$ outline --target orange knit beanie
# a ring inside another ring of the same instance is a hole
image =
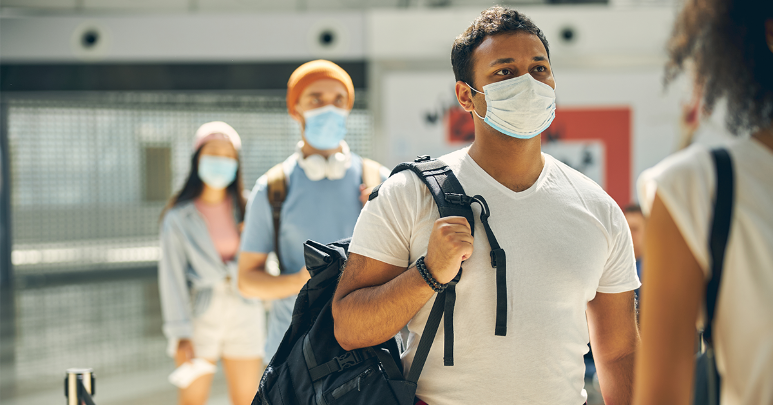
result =
[[[352,108],[355,96],[353,84],[351,78],[348,73],[339,66],[332,62],[320,59],[303,64],[293,72],[288,81],[287,104],[288,109],[291,113],[303,91],[307,86],[316,81],[322,79],[333,79],[339,81],[346,87],[348,94],[348,109]]]

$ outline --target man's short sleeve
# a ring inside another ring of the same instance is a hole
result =
[[[610,223],[609,235],[610,241],[610,254],[604,267],[597,291],[603,293],[619,293],[634,290],[641,286],[636,270],[635,258],[630,230],[625,219],[625,217],[620,208],[615,205],[612,209]]]
[[[410,258],[410,248],[412,232],[419,204],[420,195],[418,190],[419,180],[413,172],[403,171],[388,178],[380,187],[377,196],[366,204],[359,217],[355,227],[349,251],[364,256],[399,267],[408,267]]]
[[[267,180],[264,175],[257,180],[256,185],[252,191],[248,200],[246,209],[243,232],[241,236],[241,240],[240,251],[256,253],[271,253],[274,249],[274,231],[271,208],[268,202],[267,193]]]

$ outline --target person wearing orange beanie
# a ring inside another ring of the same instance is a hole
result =
[[[295,153],[258,179],[248,202],[239,257],[239,288],[243,295],[273,301],[269,315],[265,359],[271,359],[289,325],[297,293],[310,277],[304,262],[303,243],[309,239],[325,243],[351,236],[358,216],[372,188],[388,176],[388,170],[374,161],[365,159],[350,151],[345,141],[347,118],[353,106],[355,94],[352,80],[346,71],[332,62],[325,60],[315,60],[302,65],[293,72],[288,81],[287,102],[288,114],[300,124],[302,140],[297,144]],[[269,252],[275,252],[280,262],[280,275],[270,275],[265,269]]]

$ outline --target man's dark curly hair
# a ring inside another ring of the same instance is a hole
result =
[[[451,55],[451,62],[456,80],[465,82],[474,87],[472,70],[473,64],[473,51],[478,47],[485,37],[504,33],[520,31],[536,35],[543,44],[549,57],[549,47],[548,42],[541,30],[527,17],[515,10],[500,6],[494,6],[483,11],[464,32],[457,37],[453,44]]]
[[[697,86],[702,89],[703,103],[710,112],[720,99],[726,98],[728,111],[726,125],[730,133],[737,134],[767,128],[773,123],[773,54],[765,39],[765,21],[773,18],[773,0],[689,0],[676,22],[668,47],[670,59],[666,67],[666,85],[685,70],[687,60],[693,60]]]

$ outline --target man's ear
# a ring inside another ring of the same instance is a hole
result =
[[[766,41],[768,46],[772,53],[773,51],[773,19],[768,19],[765,23],[765,31]]]
[[[468,112],[472,112],[474,108],[472,100],[473,93],[469,86],[465,83],[461,81],[457,81],[455,87],[455,91],[457,99],[460,105],[464,110]]]
[[[303,124],[303,119],[302,114],[299,113],[297,109],[298,104],[296,104],[292,109],[290,112],[290,116],[295,120],[301,124]]]

